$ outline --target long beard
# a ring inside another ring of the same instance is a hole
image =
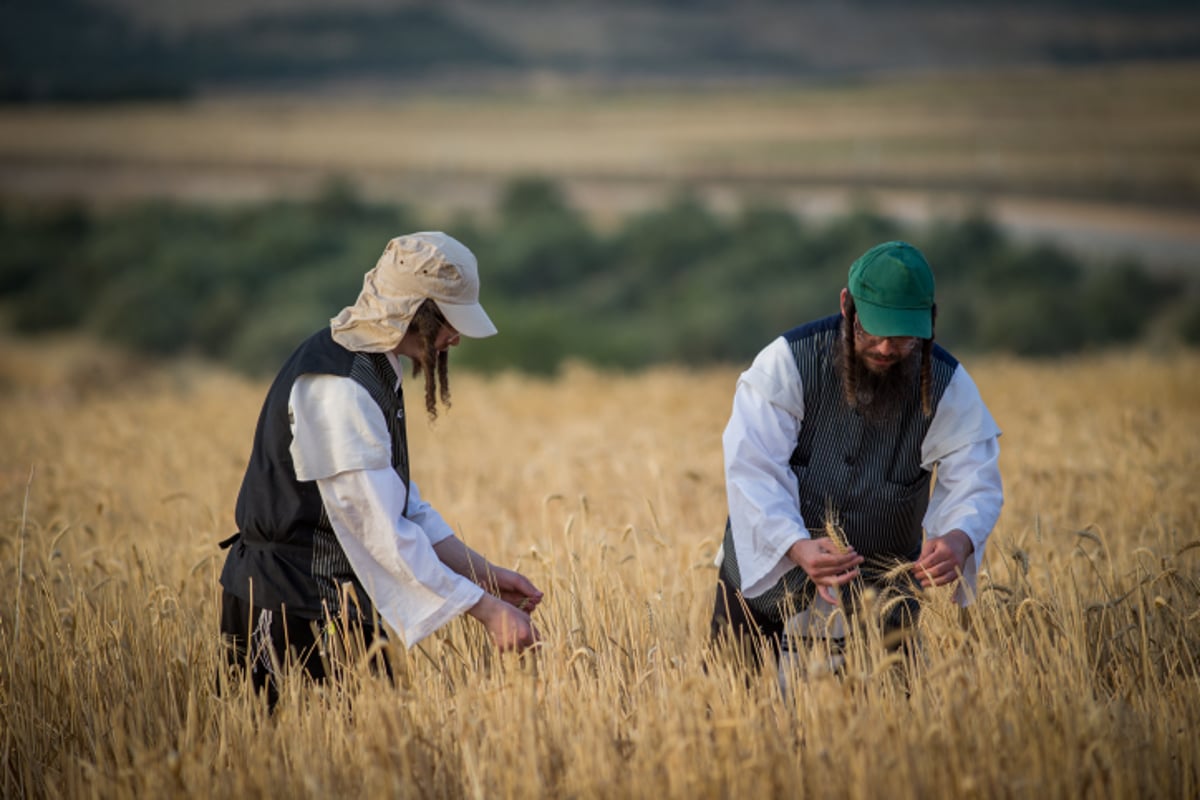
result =
[[[914,408],[914,404],[919,402],[919,378],[921,353],[918,348],[879,374],[870,370],[856,352],[850,362],[850,368],[854,371],[856,390],[855,408],[869,424],[877,426],[897,419]],[[839,357],[836,361],[840,375],[846,368],[846,359]]]

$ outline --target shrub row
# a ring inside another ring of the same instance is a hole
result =
[[[466,215],[445,227],[480,256],[484,301],[503,335],[461,349],[455,358],[478,367],[548,372],[569,357],[622,369],[666,362],[697,364],[746,360],[774,335],[811,318],[835,312],[848,265],[864,250],[883,239],[906,238],[922,248],[936,269],[939,301],[938,338],[953,349],[1044,356],[1136,342],[1157,319],[1177,338],[1200,344],[1200,305],[1193,285],[1149,272],[1136,261],[1094,265],[1052,246],[1017,244],[981,212],[913,230],[864,207],[818,225],[772,205],[752,205],[731,216],[719,216],[688,191],[603,233],[568,203],[558,185],[538,178],[510,183],[487,222]],[[363,276],[391,236],[429,227],[412,208],[364,201],[346,182],[333,182],[312,198],[233,208],[149,203],[101,213],[77,206],[50,209],[0,208],[0,313],[7,327],[22,334],[76,329],[152,355],[198,354],[255,374],[272,371],[298,341],[356,298]]]

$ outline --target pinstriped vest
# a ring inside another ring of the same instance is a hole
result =
[[[327,327],[301,344],[285,364],[269,389],[258,423],[252,452],[237,501],[235,516],[239,531],[228,554],[220,579],[224,589],[261,608],[285,609],[288,613],[308,618],[341,613],[346,589],[353,589],[355,599],[345,610],[351,615],[374,621],[375,613],[369,596],[355,574],[333,530],[315,482],[297,480],[289,448],[292,440],[288,403],[294,382],[302,374],[326,374],[349,377],[363,387],[380,407],[388,427],[392,445],[391,462],[405,487],[407,507],[409,468],[403,398],[395,388],[398,377],[384,354],[355,353],[336,344]]]
[[[822,528],[828,514],[833,512],[854,549],[867,560],[860,569],[866,582],[875,580],[898,560],[917,558],[923,541],[922,520],[928,504],[932,474],[921,467],[921,446],[932,419],[922,414],[918,376],[914,376],[911,394],[894,419],[871,424],[845,402],[837,362],[841,315],[835,315],[794,329],[784,335],[794,358],[803,384],[804,418],[789,464],[798,479],[800,513],[814,535]],[[797,566],[764,594],[746,601],[752,610],[778,620],[784,603],[801,610],[814,593],[803,571]],[[934,413],[959,363],[936,343],[932,350],[930,398]],[[741,581],[730,527],[727,521],[721,577],[730,585],[740,589]]]

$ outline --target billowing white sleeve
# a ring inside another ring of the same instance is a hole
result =
[[[417,484],[410,480],[409,489],[409,495],[406,518],[420,527],[429,540],[432,546],[455,534],[454,530],[446,523],[438,511],[421,498]]]
[[[362,385],[350,378],[331,375],[304,374],[296,378],[289,396],[289,415],[293,439],[289,448],[298,480],[304,481],[316,480],[350,470],[390,468],[391,464],[391,436],[381,409]]]
[[[348,560],[382,616],[402,637],[409,648],[477,603],[483,594],[482,588],[447,568],[437,557],[428,534],[421,526],[403,516],[404,485],[391,467],[377,470],[354,470],[316,481],[330,521]]]
[[[786,555],[793,543],[810,535],[799,510],[798,481],[788,462],[797,440],[804,413],[802,382],[786,341],[782,337],[769,344],[740,377],[735,390],[732,413],[723,435],[726,488],[732,535],[744,596],[753,598],[763,594],[795,565]]]
[[[923,523],[928,537],[939,537],[953,530],[963,530],[974,544],[974,558],[964,566],[964,579],[970,595],[974,593],[988,538],[998,519],[1003,502],[1002,482],[998,464],[1000,431],[967,372],[959,366],[941,400],[922,446],[922,464],[925,469],[936,469],[936,477]]]
[[[303,375],[293,385],[289,406],[293,436],[291,453],[299,480],[315,480],[332,526],[349,561],[384,619],[396,630],[410,647],[480,600],[483,589],[447,568],[437,557],[432,545],[454,533],[438,513],[422,499],[415,484],[411,484],[406,507],[404,485],[391,465],[391,439],[381,409],[355,380],[334,376]]]

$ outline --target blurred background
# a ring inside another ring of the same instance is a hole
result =
[[[296,343],[349,303],[389,237],[418,229],[443,228],[471,246],[481,261],[484,300],[502,335],[455,352],[459,364],[549,373],[573,359],[613,368],[743,362],[783,329],[834,311],[849,262],[878,240],[906,238],[927,252],[939,280],[938,339],[955,351],[1050,357],[1114,348],[1200,345],[1200,6],[1166,0],[902,0],[518,1],[389,2],[382,0],[0,0],[0,330],[5,337],[82,336],[149,358],[203,357],[255,375],[271,373]]]

